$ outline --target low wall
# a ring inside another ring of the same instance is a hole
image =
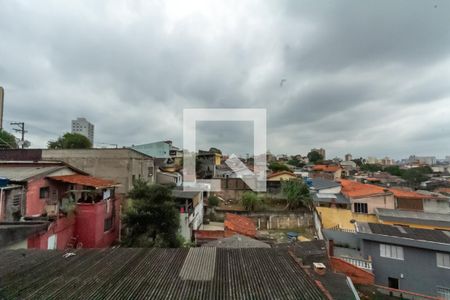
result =
[[[307,211],[277,211],[255,212],[241,211],[227,210],[216,208],[215,211],[215,220],[224,220],[225,213],[230,213],[245,216],[253,220],[258,230],[277,229],[293,229],[306,227],[310,227],[314,225],[313,216],[311,212]]]
[[[348,232],[339,230],[329,229],[322,229],[322,232],[326,240],[333,240],[336,246],[341,245],[346,245],[351,248],[355,249],[359,249],[360,247],[360,243],[358,238],[357,237],[355,232]]]
[[[352,282],[356,284],[369,285],[373,285],[375,280],[374,274],[359,268],[339,258],[335,257],[330,257],[330,262],[332,266],[335,271],[343,273],[351,278]]]

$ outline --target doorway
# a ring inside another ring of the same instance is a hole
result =
[[[388,284],[389,288],[398,289],[399,289],[399,282],[398,278],[396,278],[388,277]]]

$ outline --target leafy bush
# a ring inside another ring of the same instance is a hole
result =
[[[259,198],[257,194],[253,192],[244,192],[241,199],[242,204],[246,210],[253,211],[258,207],[260,206],[262,202],[261,198]]]
[[[218,197],[214,196],[210,196],[208,199],[208,205],[211,207],[215,207],[219,205],[220,201],[220,199]]]

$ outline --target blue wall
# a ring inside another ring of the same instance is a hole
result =
[[[382,257],[380,255],[380,243],[372,241],[364,240],[362,243],[362,247],[361,251],[365,257],[371,256],[375,278],[375,283],[384,286],[388,286],[388,277],[399,278],[399,289],[423,294],[433,296],[437,296],[436,291],[438,286],[450,288],[450,269],[441,268],[437,267],[436,252],[431,250],[402,246],[404,254],[404,260],[399,260]],[[402,279],[400,274],[404,274]]]

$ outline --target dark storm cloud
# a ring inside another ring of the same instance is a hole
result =
[[[412,153],[423,154],[449,155],[450,143],[448,136],[450,106],[450,4],[446,1],[378,1],[369,3],[357,1],[331,2],[295,1],[260,2],[160,1],[79,1],[9,2],[0,0],[0,83],[6,90],[5,120],[25,121],[29,127],[28,136],[34,146],[45,146],[46,141],[68,130],[71,119],[84,115],[96,125],[96,141],[126,145],[169,139],[182,146],[182,108],[267,108],[268,122],[268,148],[275,153],[304,153],[313,147],[326,147],[330,156],[352,152],[357,156],[369,155],[402,157]],[[239,127],[219,124],[199,127],[200,147],[215,145],[227,152],[251,153],[252,144],[248,126]]]

